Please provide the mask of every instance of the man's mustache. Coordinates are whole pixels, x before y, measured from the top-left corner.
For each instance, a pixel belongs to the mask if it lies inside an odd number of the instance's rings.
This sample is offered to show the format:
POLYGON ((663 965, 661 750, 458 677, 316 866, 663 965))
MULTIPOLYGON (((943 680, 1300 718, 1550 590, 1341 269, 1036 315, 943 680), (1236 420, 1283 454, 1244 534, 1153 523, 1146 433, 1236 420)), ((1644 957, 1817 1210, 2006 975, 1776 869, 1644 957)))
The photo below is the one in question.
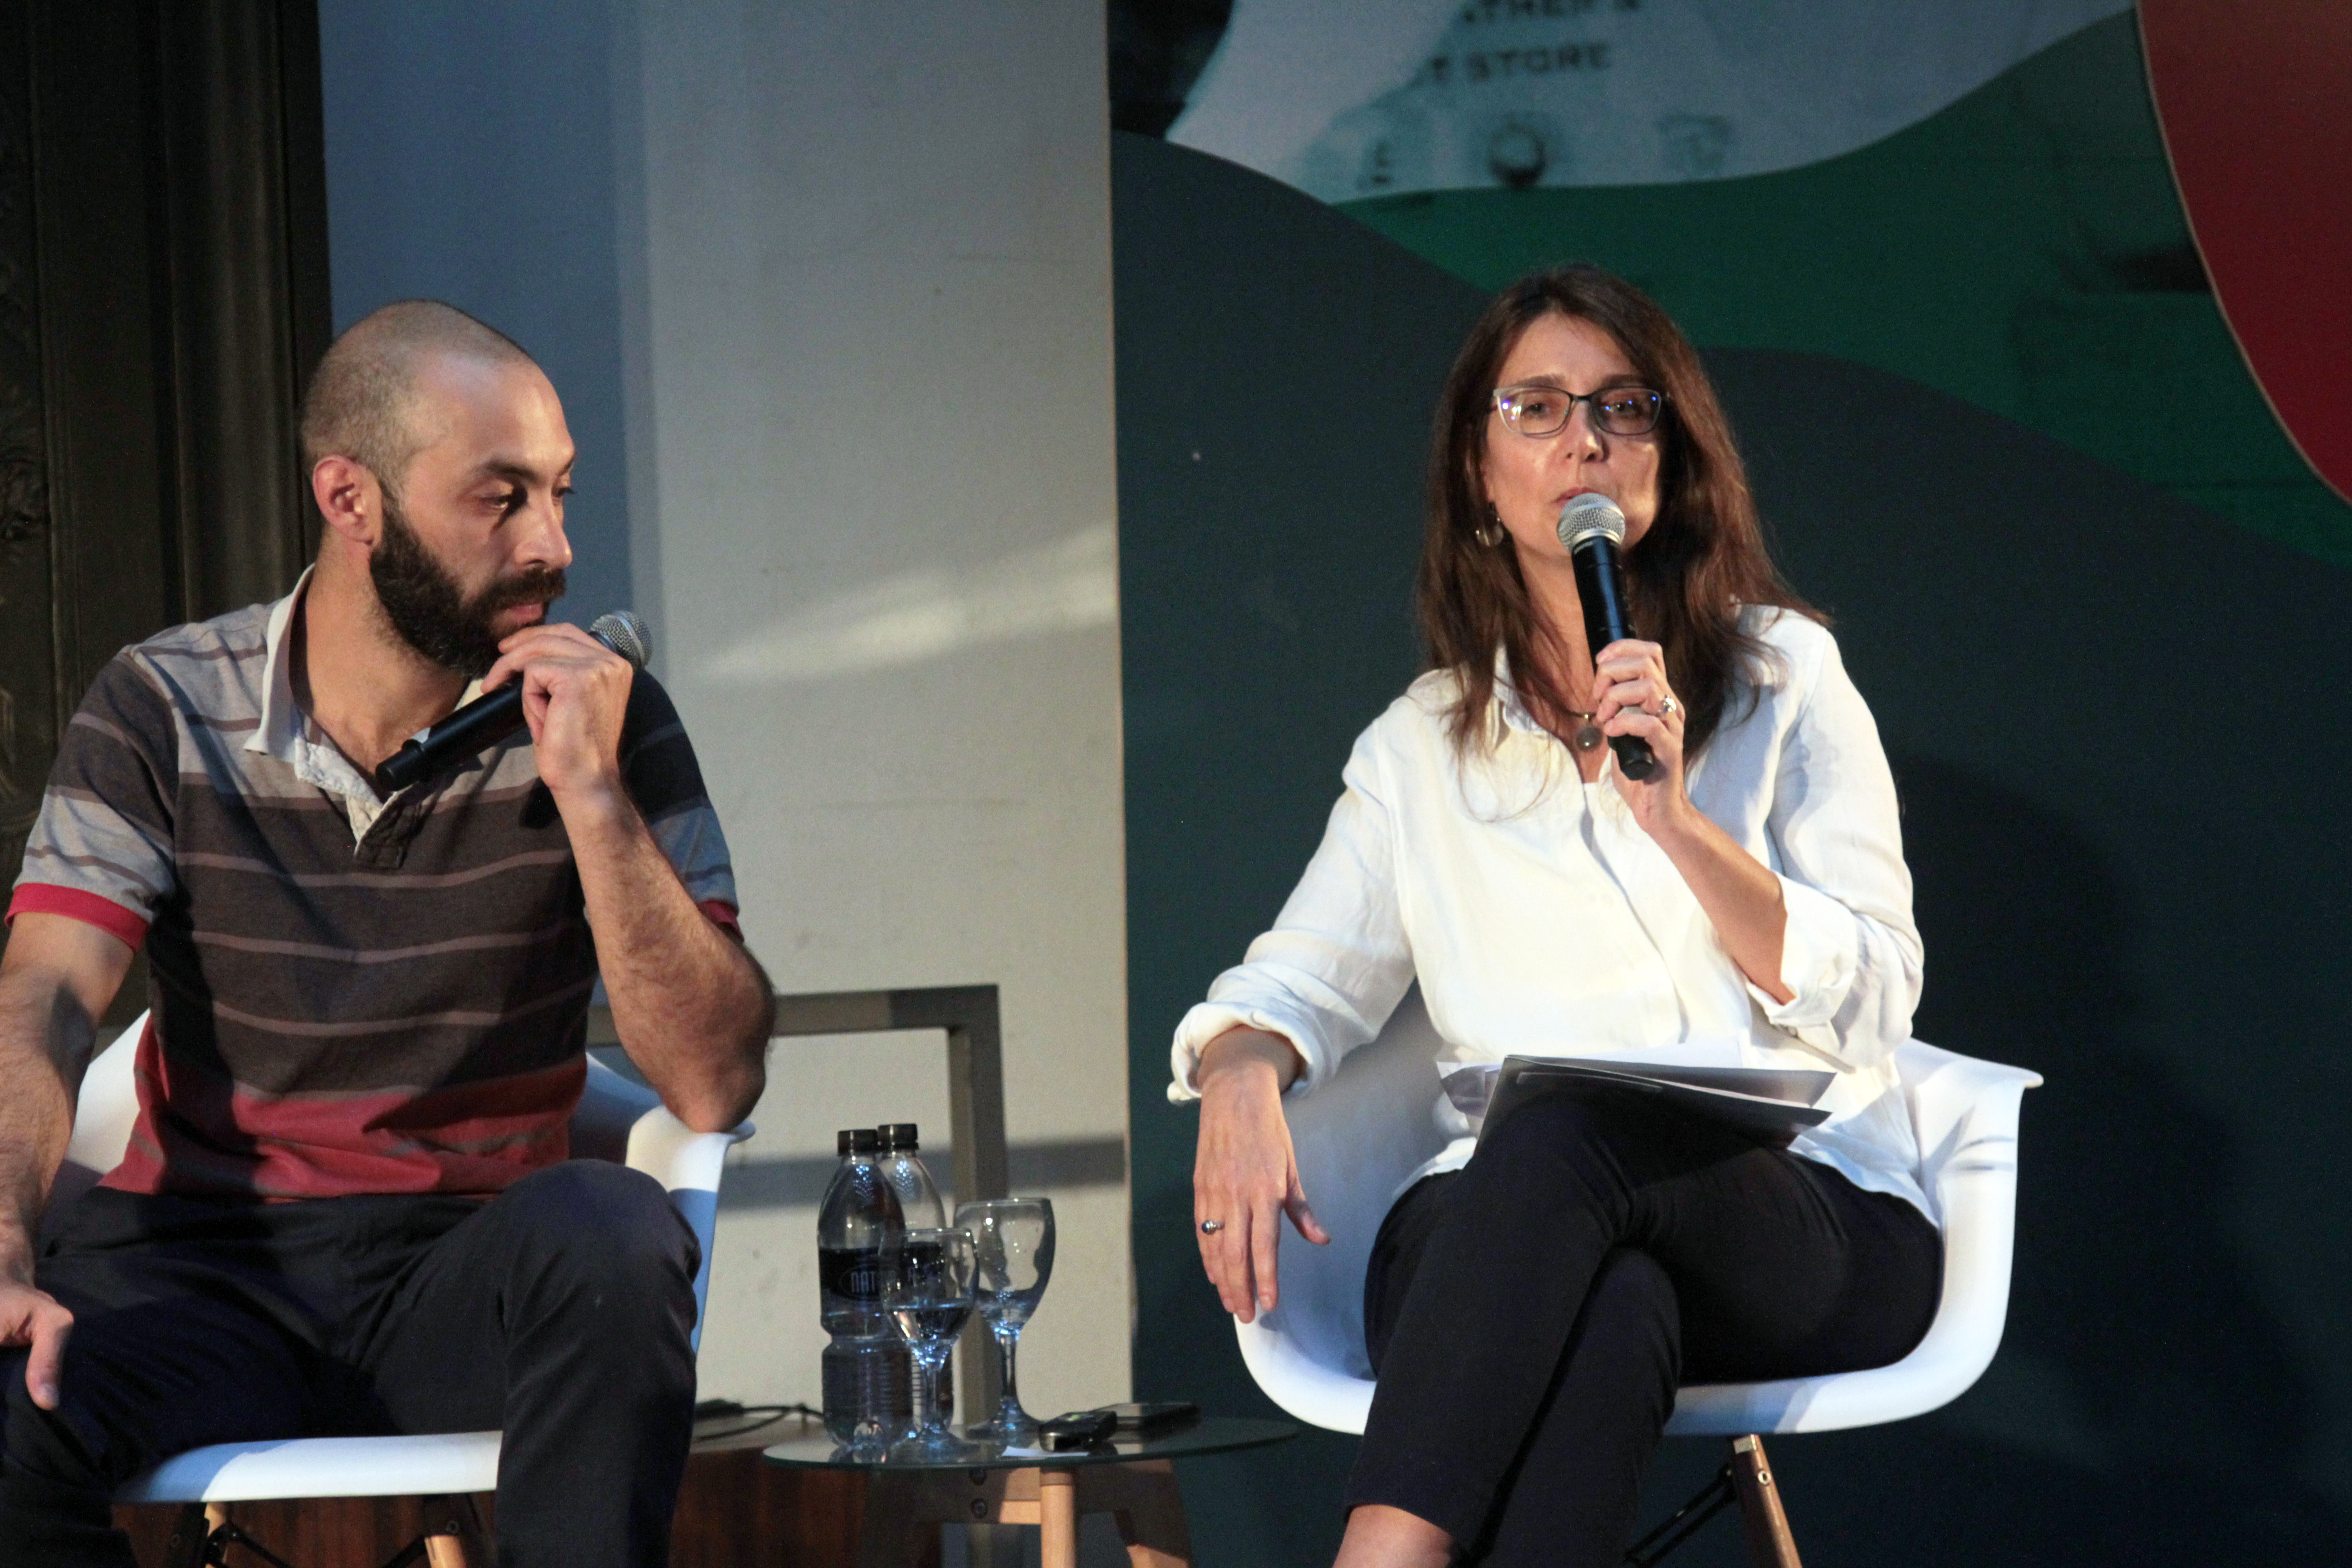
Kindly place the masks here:
POLYGON ((544 605, 562 597, 568 585, 564 570, 557 568, 532 568, 493 584, 477 600, 476 614, 486 615, 525 605, 544 605))

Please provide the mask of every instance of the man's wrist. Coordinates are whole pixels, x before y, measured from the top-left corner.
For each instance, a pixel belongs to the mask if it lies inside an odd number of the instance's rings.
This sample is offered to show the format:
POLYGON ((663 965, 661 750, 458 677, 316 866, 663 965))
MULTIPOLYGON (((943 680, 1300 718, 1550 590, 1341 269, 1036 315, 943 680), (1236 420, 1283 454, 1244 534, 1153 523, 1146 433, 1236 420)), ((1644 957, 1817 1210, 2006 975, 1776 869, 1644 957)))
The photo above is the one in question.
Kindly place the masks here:
POLYGON ((36 1281, 36 1249, 29 1237, 13 1224, 0 1230, 0 1283, 12 1283, 30 1286, 36 1281))
POLYGON ((551 783, 550 789, 568 833, 575 841, 606 835, 625 837, 642 829, 642 819, 617 773, 579 784, 560 787, 551 783))

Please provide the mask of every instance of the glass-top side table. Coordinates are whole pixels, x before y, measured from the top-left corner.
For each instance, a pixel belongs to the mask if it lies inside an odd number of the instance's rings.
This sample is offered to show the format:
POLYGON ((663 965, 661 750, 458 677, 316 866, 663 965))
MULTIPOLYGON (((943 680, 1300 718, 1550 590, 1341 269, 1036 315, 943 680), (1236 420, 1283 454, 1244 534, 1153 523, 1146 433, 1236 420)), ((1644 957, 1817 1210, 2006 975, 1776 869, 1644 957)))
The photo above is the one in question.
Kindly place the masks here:
POLYGON ((1282 1443, 1298 1433, 1297 1425, 1277 1421, 1213 1416, 1154 1436, 1119 1438, 1088 1450, 1056 1452, 980 1445, 968 1456, 950 1460, 851 1459, 820 1431, 765 1447, 765 1460, 791 1468, 860 1472, 868 1479, 858 1561, 864 1568, 904 1568, 921 1560, 943 1522, 1030 1524, 1040 1529, 1041 1568, 1076 1568, 1076 1519, 1087 1512, 1112 1513, 1134 1568, 1189 1568, 1192 1551, 1171 1461, 1282 1443))

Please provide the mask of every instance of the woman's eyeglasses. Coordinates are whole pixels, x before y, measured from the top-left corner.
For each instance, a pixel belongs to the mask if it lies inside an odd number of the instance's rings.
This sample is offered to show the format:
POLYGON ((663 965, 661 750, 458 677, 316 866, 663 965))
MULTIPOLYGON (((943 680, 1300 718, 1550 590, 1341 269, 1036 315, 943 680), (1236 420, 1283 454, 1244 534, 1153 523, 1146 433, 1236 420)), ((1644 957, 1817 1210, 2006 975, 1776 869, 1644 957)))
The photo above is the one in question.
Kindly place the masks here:
POLYGON ((1547 384, 1498 388, 1493 395, 1493 405, 1515 433, 1538 439, 1556 435, 1568 426, 1577 403, 1589 404, 1591 425, 1605 434, 1623 437, 1645 436, 1657 426, 1665 399, 1664 393, 1643 386, 1612 386, 1587 395, 1577 395, 1547 384))

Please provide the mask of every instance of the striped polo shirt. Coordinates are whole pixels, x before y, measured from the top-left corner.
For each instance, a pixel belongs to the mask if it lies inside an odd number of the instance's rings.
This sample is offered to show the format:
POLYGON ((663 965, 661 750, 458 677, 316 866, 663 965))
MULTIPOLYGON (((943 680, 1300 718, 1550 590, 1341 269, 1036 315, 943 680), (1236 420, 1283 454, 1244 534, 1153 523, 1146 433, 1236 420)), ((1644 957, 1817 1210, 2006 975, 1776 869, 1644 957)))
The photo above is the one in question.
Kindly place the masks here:
MULTIPOLYGON (((292 694, 289 633, 308 576, 286 599, 167 631, 115 657, 97 678, 65 734, 9 909, 75 916, 147 950, 153 1008, 134 1064, 140 1112, 124 1160, 103 1184, 133 1192, 240 1200, 425 1192, 488 1195, 568 1154, 567 1122, 585 1080, 584 1036, 597 963, 572 849, 525 731, 465 763, 383 798, 299 707, 292 694)), ((703 910, 733 934, 736 900, 727 849, 683 727, 661 686, 640 671, 629 696, 619 752, 628 788, 661 849, 703 910)))

